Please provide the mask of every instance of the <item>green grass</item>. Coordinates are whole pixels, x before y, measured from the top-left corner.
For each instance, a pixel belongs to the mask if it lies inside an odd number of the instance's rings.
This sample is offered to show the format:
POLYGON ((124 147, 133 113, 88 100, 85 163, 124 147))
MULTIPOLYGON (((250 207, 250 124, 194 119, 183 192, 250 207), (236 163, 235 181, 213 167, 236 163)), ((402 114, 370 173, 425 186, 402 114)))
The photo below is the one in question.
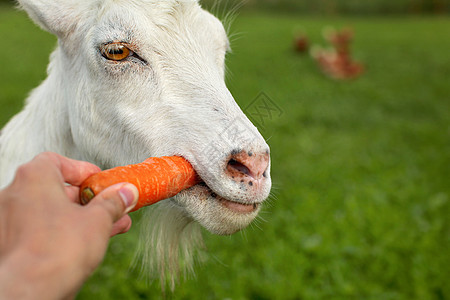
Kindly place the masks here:
MULTIPOLYGON (((207 260, 196 268, 196 276, 183 280, 174 293, 165 295, 170 299, 450 299, 450 225, 449 179, 450 175, 450 20, 446 18, 328 18, 246 13, 237 17, 232 31, 240 33, 233 42, 234 52, 228 58, 229 75, 228 84, 240 105, 245 108, 262 90, 283 110, 282 116, 272 120, 263 132, 272 147, 274 196, 265 208, 260 221, 242 233, 229 237, 220 237, 205 233, 208 252, 207 260), (355 35, 354 56, 366 64, 367 73, 359 79, 347 82, 335 82, 323 76, 309 57, 296 54, 291 50, 293 29, 302 26, 315 43, 322 44, 321 31, 325 25, 354 27, 355 35)), ((49 53, 55 46, 55 39, 33 26, 24 15, 0 5, 0 39, 3 43, 0 73, 0 126, 21 108, 25 95, 44 78, 49 53)), ((103 264, 79 293, 79 299, 160 299, 161 294, 158 282, 148 284, 138 277, 139 272, 129 268, 138 236, 137 226, 127 235, 114 238, 103 264)))

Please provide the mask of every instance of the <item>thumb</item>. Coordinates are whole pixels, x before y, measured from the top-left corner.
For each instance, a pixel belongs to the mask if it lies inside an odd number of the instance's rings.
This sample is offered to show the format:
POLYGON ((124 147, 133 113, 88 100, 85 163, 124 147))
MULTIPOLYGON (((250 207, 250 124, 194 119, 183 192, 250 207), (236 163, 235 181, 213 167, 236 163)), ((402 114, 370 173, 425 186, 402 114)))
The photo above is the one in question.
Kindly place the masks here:
POLYGON ((91 201, 88 206, 93 207, 100 207, 108 213, 112 217, 113 223, 117 222, 120 219, 126 214, 132 210, 138 201, 139 195, 138 189, 132 184, 128 183, 120 183, 109 187, 104 190, 95 197, 91 201))

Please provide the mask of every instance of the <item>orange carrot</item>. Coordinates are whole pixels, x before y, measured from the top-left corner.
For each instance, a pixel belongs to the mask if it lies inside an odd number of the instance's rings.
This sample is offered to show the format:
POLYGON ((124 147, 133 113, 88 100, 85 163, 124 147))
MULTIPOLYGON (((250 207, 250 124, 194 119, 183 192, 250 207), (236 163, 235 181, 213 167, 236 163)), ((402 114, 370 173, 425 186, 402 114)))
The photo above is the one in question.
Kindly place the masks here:
POLYGON ((118 167, 100 172, 90 177, 84 181, 80 188, 80 200, 83 205, 87 204, 94 197, 103 190, 112 185, 119 183, 126 182, 134 184, 138 188, 139 194, 139 200, 133 211, 135 211, 145 206, 151 205, 157 202, 174 196, 183 190, 191 187, 200 182, 199 178, 190 163, 182 157, 173 156, 169 157, 150 158, 139 164, 118 167))

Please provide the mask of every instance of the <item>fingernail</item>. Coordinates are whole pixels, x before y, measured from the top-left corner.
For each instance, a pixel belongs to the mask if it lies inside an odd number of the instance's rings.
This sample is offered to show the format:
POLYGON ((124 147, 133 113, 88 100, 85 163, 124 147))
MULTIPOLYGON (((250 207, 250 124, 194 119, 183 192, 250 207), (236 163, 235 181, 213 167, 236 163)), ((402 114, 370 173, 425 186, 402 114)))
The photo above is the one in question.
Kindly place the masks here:
POLYGON ((138 197, 137 189, 132 185, 127 184, 121 187, 118 192, 124 203, 127 209, 126 209, 125 213, 127 213, 131 211, 137 203, 138 197))

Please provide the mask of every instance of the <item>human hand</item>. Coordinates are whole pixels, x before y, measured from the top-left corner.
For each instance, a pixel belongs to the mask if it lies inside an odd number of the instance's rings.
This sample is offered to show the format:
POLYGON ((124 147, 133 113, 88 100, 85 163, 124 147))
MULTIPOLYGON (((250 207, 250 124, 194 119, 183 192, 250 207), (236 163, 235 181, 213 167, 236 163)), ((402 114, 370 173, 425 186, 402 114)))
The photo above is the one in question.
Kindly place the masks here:
POLYGON ((29 163, 19 167, 14 180, 11 185, 0 192, 0 299, 60 299, 72 296, 103 259, 111 235, 125 232, 131 227, 131 220, 126 213, 132 209, 137 202, 138 194, 137 188, 129 184, 118 184, 103 191, 86 206, 81 206, 78 201, 78 187, 85 178, 101 170, 94 165, 69 159, 53 153, 45 153, 39 155, 29 163))

